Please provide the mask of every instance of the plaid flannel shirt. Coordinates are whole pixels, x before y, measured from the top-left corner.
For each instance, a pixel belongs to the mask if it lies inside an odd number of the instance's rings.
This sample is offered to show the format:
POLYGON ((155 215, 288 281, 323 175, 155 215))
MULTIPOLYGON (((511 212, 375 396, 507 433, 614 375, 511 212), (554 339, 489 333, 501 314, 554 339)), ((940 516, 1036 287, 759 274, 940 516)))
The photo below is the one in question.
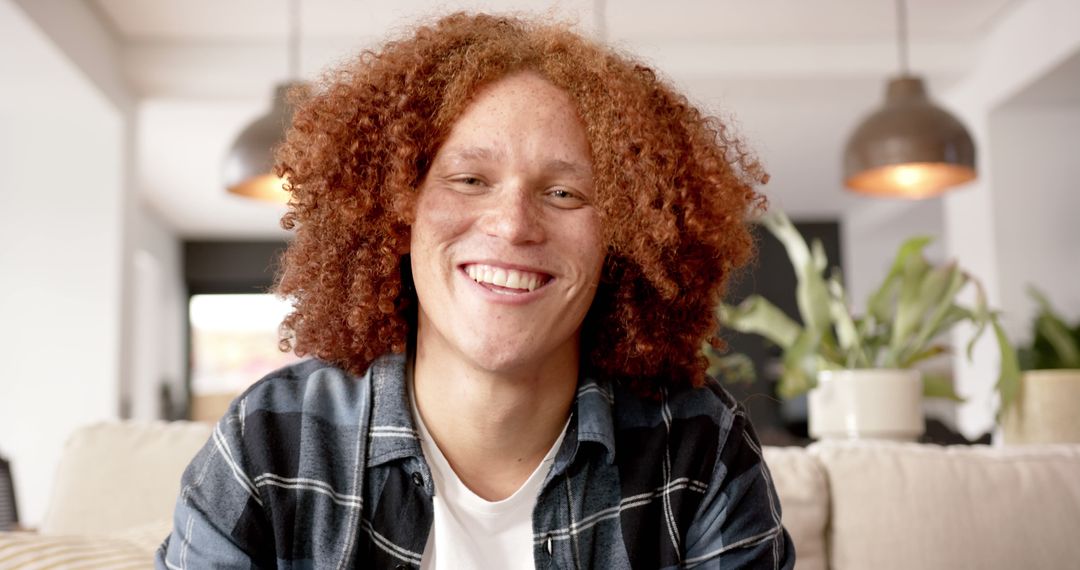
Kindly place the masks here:
MULTIPOLYGON (((361 379, 314 359, 271 373, 237 399, 184 473, 174 515, 174 529, 156 554, 156 568, 418 568, 433 518, 433 485, 411 414, 403 355, 379 358, 361 379)), ((539 495, 533 514, 534 544, 532 554, 537 568, 793 568, 795 555, 791 539, 781 524, 780 505, 747 415, 718 384, 666 394, 658 402, 643 400, 614 384, 581 381, 565 437, 539 495)))

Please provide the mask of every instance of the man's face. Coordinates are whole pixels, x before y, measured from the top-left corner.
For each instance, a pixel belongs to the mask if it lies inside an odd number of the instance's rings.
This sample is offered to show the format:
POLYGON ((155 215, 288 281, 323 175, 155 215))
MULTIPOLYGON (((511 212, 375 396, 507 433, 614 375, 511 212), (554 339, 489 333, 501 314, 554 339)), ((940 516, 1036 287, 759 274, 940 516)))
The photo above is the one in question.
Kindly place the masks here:
POLYGON ((558 359, 577 359, 579 329, 595 295, 604 258, 586 134, 569 95, 538 75, 518 72, 483 89, 457 121, 435 157, 420 190, 411 242, 411 267, 419 301, 418 336, 421 351, 461 358, 474 369, 495 372, 533 371, 558 359))

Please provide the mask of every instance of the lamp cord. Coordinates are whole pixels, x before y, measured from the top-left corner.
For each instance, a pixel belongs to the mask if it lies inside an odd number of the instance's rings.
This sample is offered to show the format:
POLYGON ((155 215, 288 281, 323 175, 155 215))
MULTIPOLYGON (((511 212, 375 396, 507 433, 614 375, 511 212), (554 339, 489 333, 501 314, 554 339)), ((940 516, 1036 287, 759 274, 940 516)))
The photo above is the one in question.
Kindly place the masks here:
POLYGON ((299 0, 289 0, 289 26, 288 49, 288 79, 293 82, 299 78, 300 54, 300 17, 299 0))
POLYGON ((899 66, 902 77, 909 75, 908 56, 907 17, 905 0, 897 0, 896 5, 897 13, 898 51, 899 66))

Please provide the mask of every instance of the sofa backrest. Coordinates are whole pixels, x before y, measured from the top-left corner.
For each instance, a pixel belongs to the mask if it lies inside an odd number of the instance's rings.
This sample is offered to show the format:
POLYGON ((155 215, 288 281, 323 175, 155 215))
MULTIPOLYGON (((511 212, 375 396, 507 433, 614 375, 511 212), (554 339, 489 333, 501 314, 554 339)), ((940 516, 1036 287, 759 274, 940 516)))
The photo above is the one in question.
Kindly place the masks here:
POLYGON ((1080 445, 992 447, 874 443, 870 444, 815 444, 807 450, 821 461, 828 476, 831 497, 829 550, 832 569, 950 568, 1008 569, 1025 568, 1074 568, 1080 566, 1080 445))
POLYGON ((799 447, 763 447, 764 460, 769 469, 781 502, 782 523, 792 538, 797 553, 797 569, 802 570, 824 570, 828 567, 826 534, 829 508, 829 493, 827 477, 824 467, 818 459, 799 447))
MULTIPOLYGON (((967 446, 943 447, 922 444, 857 443, 815 444, 807 448, 764 448, 764 456, 781 500, 783 521, 796 546, 799 570, 849 569, 972 568, 998 569, 1075 567, 1080 551, 1080 445, 1003 447, 967 446)), ((69 440, 60 463, 50 505, 40 529, 43 534, 107 534, 163 524, 168 528, 183 469, 211 435, 211 425, 191 422, 101 423, 78 430, 69 440)))
POLYGON ((77 430, 67 442, 60 461, 48 509, 40 525, 42 534, 106 534, 169 521, 173 511, 183 470, 210 436, 212 425, 190 422, 111 422, 92 425, 77 430))

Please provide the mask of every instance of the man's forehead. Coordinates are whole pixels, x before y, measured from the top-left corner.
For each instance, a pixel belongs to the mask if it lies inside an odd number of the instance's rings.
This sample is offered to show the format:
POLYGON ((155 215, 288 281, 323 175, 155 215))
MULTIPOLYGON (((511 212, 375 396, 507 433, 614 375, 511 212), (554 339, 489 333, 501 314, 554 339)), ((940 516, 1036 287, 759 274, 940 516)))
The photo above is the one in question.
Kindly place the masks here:
POLYGON ((440 153, 445 159, 455 161, 467 161, 471 160, 490 161, 505 159, 506 153, 492 147, 482 146, 452 146, 441 149, 440 153))
MULTIPOLYGON (((508 156, 505 150, 488 146, 461 146, 453 145, 439 150, 439 156, 443 161, 451 163, 472 162, 500 162, 508 160, 508 156)), ((566 173, 584 176, 589 176, 593 173, 590 164, 579 161, 556 158, 550 158, 543 162, 544 170, 566 173)))

